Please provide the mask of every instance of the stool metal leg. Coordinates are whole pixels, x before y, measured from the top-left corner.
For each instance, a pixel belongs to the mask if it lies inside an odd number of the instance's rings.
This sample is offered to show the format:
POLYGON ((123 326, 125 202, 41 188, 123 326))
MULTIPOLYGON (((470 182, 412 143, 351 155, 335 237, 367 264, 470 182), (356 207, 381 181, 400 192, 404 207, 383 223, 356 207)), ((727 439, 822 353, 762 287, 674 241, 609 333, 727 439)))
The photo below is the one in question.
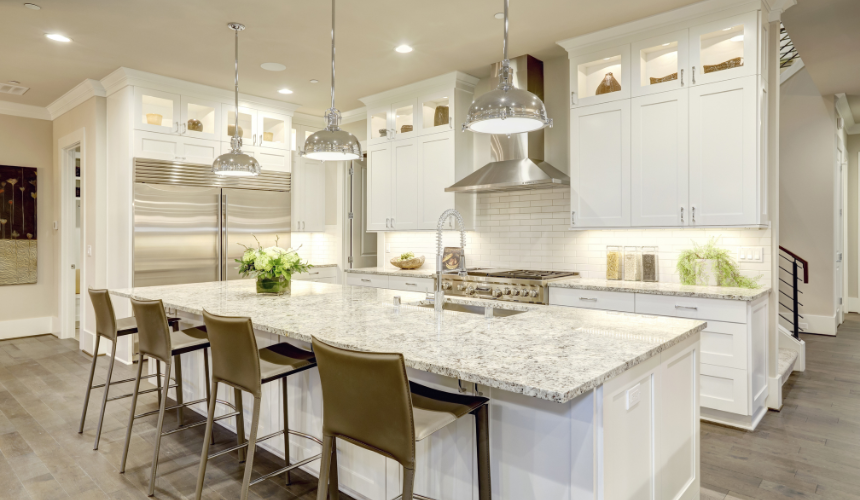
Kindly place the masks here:
MULTIPOLYGON (((284 433, 285 461, 287 466, 291 465, 290 458, 289 420, 288 403, 288 396, 287 377, 281 378, 282 396, 283 425, 284 433)), ((286 485, 291 485, 291 471, 286 471, 286 485)))
POLYGON ((252 420, 246 458, 244 476, 240 499, 247 500, 249 491, 251 474, 252 472, 260 417, 261 397, 255 397, 253 405, 252 420))
MULTIPOLYGON (((158 405, 161 406, 161 398, 162 396, 161 391, 162 387, 161 374, 161 362, 155 359, 156 369, 156 384, 158 391, 156 391, 158 400, 158 405)), ((167 381, 164 382, 169 386, 169 373, 168 371, 167 381)))
POLYGON ((329 471, 329 487, 328 485, 329 500, 339 500, 339 488, 338 479, 336 438, 332 438, 331 450, 331 463, 329 471))
MULTIPOLYGON (((203 487, 208 460, 210 440, 205 437, 212 435, 214 424, 214 417, 216 402, 216 397, 211 397, 209 401, 209 405, 206 428, 204 437, 203 446, 198 474, 195 498, 197 500, 201 499, 203 487)), ((217 395, 218 382, 215 379, 212 383, 211 394, 217 395)))
MULTIPOLYGON (((165 382, 163 392, 163 396, 160 401, 156 434, 156 440, 153 455, 153 459, 151 469, 151 474, 148 495, 150 497, 154 495, 155 484, 160 447, 167 396, 170 384, 165 382)), ((169 360, 166 364, 165 373, 169 375, 171 372, 171 363, 169 360)))
POLYGON ((114 367, 117 344, 116 340, 112 341, 111 358, 109 365, 106 382, 104 389, 103 399, 98 423, 94 445, 94 450, 97 450, 100 438, 104 416, 109 390, 113 367, 114 367))
POLYGON ((479 500, 491 500, 490 450, 488 405, 485 404, 473 411, 475 417, 477 446, 477 460, 479 487, 479 500))
MULTIPOLYGON (((237 445, 240 445, 246 442, 244 426, 244 414, 243 407, 242 390, 234 388, 235 410, 238 412, 236 424, 237 432, 237 445)), ((241 463, 246 460, 246 449, 241 447, 238 451, 239 462, 241 463)))
POLYGON ((132 400, 123 453, 121 462, 120 473, 124 473, 125 469, 132 431, 138 396, 139 388, 144 361, 144 355, 139 353, 138 368, 135 383, 133 390, 132 400))
POLYGON ((95 334, 95 340, 93 358, 86 391, 78 433, 82 433, 84 427, 87 410, 95 372, 98 354, 100 336, 95 334))
POLYGON ((318 478, 317 496, 317 500, 326 500, 327 492, 331 474, 333 453, 336 453, 335 444, 335 438, 332 436, 323 435, 322 453, 320 471, 318 478))
MULTIPOLYGON (((203 351, 204 364, 205 382, 206 399, 207 403, 207 408, 212 399, 212 392, 210 386, 210 376, 209 365, 208 348, 204 348, 203 351)), ((210 441, 210 445, 215 443, 214 437, 214 433, 209 436, 210 441)))
MULTIPOLYGON (((175 388, 176 394, 176 405, 182 405, 184 400, 182 376, 181 360, 180 355, 176 355, 172 358, 174 359, 176 382, 177 387, 175 388)), ((184 406, 180 406, 177 409, 177 417, 179 426, 183 425, 184 419, 184 406)))
POLYGON ((403 481, 403 486, 401 500, 413 500, 414 484, 414 477, 415 473, 414 469, 408 469, 404 468, 403 481))

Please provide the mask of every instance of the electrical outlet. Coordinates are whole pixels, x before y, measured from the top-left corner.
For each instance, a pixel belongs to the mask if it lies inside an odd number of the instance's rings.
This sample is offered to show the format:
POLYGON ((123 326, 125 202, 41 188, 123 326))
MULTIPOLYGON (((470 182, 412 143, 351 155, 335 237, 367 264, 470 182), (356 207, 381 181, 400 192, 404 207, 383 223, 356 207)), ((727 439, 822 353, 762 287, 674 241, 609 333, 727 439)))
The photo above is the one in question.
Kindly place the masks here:
POLYGON ((388 242, 386 245, 386 253, 390 253, 391 251, 391 246, 388 242))
POLYGON ((763 262, 764 251, 763 247, 740 247, 738 253, 738 260, 742 262, 763 262))
POLYGON ((640 402, 641 396, 641 384, 638 384, 633 387, 627 390, 626 395, 626 410, 630 410, 634 406, 640 402))
POLYGON ((800 330, 805 331, 807 331, 809 327, 808 328, 808 323, 804 323, 802 321, 799 325, 800 330))

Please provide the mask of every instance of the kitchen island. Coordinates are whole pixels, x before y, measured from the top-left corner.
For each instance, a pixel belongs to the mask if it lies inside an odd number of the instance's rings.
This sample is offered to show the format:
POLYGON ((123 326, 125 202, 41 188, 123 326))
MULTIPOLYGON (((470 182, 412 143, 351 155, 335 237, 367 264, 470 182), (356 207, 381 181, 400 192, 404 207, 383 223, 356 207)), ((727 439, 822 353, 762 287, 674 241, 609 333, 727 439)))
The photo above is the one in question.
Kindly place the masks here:
MULTIPOLYGON (((279 297, 256 295, 253 280, 114 290, 114 296, 164 300, 165 306, 193 322, 198 321, 203 309, 218 314, 251 316, 260 347, 288 340, 306 348, 312 335, 337 346, 367 351, 403 353, 411 379, 438 389, 480 391, 490 398, 492 480, 495 499, 657 498, 699 498, 699 406, 698 402, 699 336, 705 325, 703 321, 549 306, 527 306, 470 299, 448 299, 452 302, 509 310, 492 318, 466 312, 446 311, 439 317, 423 304, 424 294, 294 281, 292 295, 279 297), (394 296, 401 296, 401 306, 394 305, 394 296)), ((417 445, 416 492, 439 499, 472 499, 476 492, 473 420, 463 418, 417 445)), ((394 461, 339 441, 339 473, 343 490, 357 498, 390 499, 399 492, 400 470, 394 461)), ((316 369, 290 379, 290 421, 293 428, 320 436, 322 411, 320 387, 316 369)), ((184 398, 199 398, 203 395, 202 352, 183 358, 184 398)), ((264 386, 261 435, 281 429, 279 389, 264 386)), ((312 445, 293 439, 291 453, 294 461, 318 453, 312 445)), ((262 445, 282 457, 277 440, 262 445)), ((219 398, 231 400, 232 391, 220 390, 219 398)), ((313 461, 305 468, 315 474, 319 464, 313 461)))

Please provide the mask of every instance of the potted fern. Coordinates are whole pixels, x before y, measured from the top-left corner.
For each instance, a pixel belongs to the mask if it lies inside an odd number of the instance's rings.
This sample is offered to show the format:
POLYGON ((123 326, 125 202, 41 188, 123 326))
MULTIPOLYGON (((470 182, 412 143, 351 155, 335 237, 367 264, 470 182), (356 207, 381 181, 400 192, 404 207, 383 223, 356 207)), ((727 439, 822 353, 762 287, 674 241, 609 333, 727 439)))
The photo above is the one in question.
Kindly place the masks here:
POLYGON ((285 249, 277 246, 278 240, 277 236, 275 246, 264 248, 260 245, 258 239, 254 237, 258 244, 258 248, 251 248, 246 246, 242 258, 235 261, 239 264, 238 271, 243 277, 252 276, 256 277, 257 282, 256 287, 257 293, 281 295, 291 293, 291 279, 293 274, 306 272, 313 266, 301 260, 296 249, 285 249))
POLYGON ((708 242, 702 245, 693 242, 693 248, 685 250, 680 253, 676 267, 679 274, 681 283, 685 285, 703 285, 737 287, 755 289, 761 286, 758 282, 761 275, 752 278, 742 275, 739 270, 736 262, 730 255, 728 250, 717 247, 717 239, 712 237, 708 242))

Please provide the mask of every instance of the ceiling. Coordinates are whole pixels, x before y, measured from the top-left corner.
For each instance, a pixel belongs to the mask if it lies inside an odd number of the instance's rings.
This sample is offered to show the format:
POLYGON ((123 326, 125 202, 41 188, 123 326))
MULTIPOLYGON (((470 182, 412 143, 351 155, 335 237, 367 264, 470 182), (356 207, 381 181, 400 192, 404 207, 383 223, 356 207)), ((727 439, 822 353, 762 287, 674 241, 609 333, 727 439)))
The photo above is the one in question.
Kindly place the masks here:
MULTIPOLYGON (((825 96, 840 93, 860 95, 860 28, 860 0, 799 0, 796 5, 785 11, 782 16, 783 23, 797 50, 799 55, 820 93, 825 96)), ((860 118, 857 108, 853 106, 855 117, 860 118)))
MULTIPOLYGON (((0 99, 36 106, 48 105, 86 78, 100 79, 121 66, 231 90, 233 83, 233 33, 225 26, 229 21, 243 22, 248 28, 240 34, 240 84, 241 92, 301 104, 300 112, 319 114, 330 105, 330 3, 325 1, 281 0, 228 1, 224 0, 30 0, 42 7, 41 11, 26 9, 21 0, 0 0, 0 17, 5 23, 0 35, 0 47, 4 47, 0 69, 0 82, 19 81, 30 89, 24 96, 0 95, 0 99), (285 64, 287 71, 271 72, 259 68, 265 61, 285 64), (74 40, 67 44, 47 40, 45 33, 58 32, 74 40), (285 86, 295 92, 287 96, 276 93, 285 86)), ((501 59, 503 22, 493 17, 504 8, 501 0, 435 0, 431 2, 371 0, 355 0, 338 2, 337 105, 342 112, 361 107, 359 98, 457 69, 481 77, 489 75, 488 65, 501 59), (411 54, 395 53, 395 46, 406 43, 415 48, 411 54)), ((513 0, 510 7, 510 57, 529 53, 543 60, 566 54, 555 42, 695 3, 691 0, 616 0, 611 3, 591 0, 513 0)), ((812 0, 835 5, 837 0, 812 0)), ((841 0, 847 6, 858 0, 841 0)), ((860 64, 854 64, 852 71, 860 71, 860 64)))

